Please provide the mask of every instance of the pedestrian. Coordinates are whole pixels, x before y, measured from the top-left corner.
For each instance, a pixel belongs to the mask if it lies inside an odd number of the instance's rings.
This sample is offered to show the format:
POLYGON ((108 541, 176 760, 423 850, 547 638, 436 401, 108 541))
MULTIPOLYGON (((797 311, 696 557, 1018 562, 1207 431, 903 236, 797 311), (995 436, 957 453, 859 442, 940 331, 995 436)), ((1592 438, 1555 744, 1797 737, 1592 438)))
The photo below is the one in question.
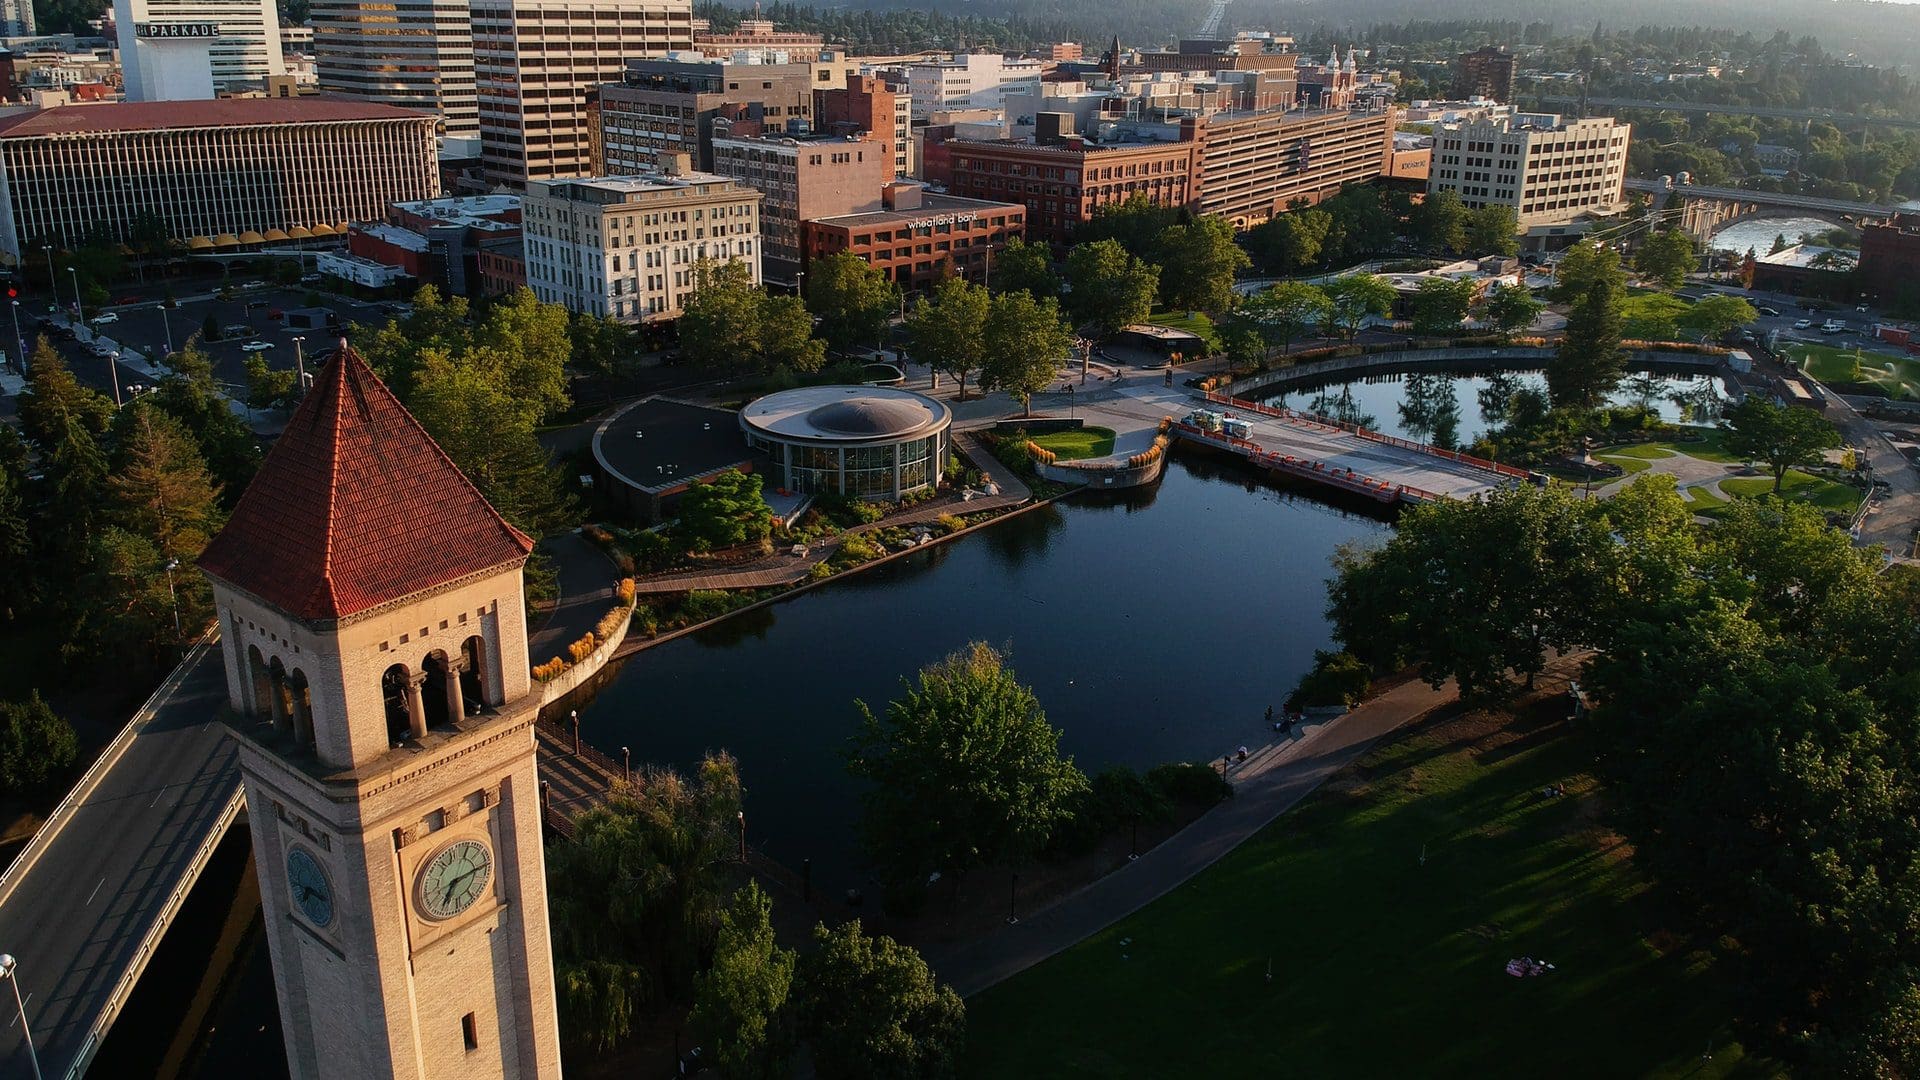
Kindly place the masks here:
POLYGON ((1265 711, 1265 721, 1268 725, 1272 725, 1274 721, 1274 710, 1272 706, 1268 705, 1265 711))

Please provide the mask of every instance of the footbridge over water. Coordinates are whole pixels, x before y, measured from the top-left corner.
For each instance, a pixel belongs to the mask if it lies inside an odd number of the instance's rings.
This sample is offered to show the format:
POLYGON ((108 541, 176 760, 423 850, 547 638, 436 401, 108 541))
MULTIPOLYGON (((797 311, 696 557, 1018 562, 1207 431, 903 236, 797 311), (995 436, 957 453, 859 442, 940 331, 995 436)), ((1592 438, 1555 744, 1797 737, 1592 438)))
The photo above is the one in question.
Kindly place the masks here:
POLYGON ((1241 456, 1265 471, 1390 504, 1473 497, 1505 484, 1527 481, 1530 475, 1524 470, 1376 432, 1325 417, 1229 397, 1225 394, 1155 387, 1127 387, 1086 403, 1080 410, 1096 422, 1138 426, 1170 417, 1175 421, 1172 432, 1182 440, 1241 456), (1197 409, 1231 416, 1241 434, 1211 430, 1185 420, 1197 409))

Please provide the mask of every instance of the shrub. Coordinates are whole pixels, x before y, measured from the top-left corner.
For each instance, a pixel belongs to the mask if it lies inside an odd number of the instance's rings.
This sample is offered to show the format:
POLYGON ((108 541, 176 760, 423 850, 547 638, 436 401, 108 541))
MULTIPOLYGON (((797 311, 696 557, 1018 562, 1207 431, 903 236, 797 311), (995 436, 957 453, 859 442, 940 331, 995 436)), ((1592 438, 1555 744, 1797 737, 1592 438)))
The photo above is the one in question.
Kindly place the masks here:
POLYGON ((1172 802, 1192 806, 1208 806, 1232 797, 1233 792, 1230 784, 1209 765, 1192 763, 1169 763, 1154 768, 1146 774, 1146 782, 1172 802))
POLYGON ((616 593, 621 602, 629 606, 634 605, 636 598, 636 583, 632 577, 624 577, 618 584, 616 593))
POLYGON ((809 571, 809 579, 817 581, 833 575, 833 569, 827 562, 821 562, 813 565, 809 571))
POLYGON ((1371 681, 1371 671, 1364 661, 1347 652, 1332 653, 1316 649, 1314 666, 1301 680, 1287 700, 1288 708, 1303 708, 1320 706, 1351 705, 1363 698, 1371 681))
POLYGON ((1020 473, 1031 474, 1033 466, 1033 456, 1030 449, 1033 445, 1024 429, 1016 429, 1010 432, 999 435, 992 442, 993 455, 1010 468, 1020 473))
POLYGON ((939 516, 936 520, 936 524, 947 534, 957 532, 965 528, 965 523, 959 516, 948 514, 939 516))
POLYGON ((6 791, 30 791, 47 786, 67 772, 78 758, 78 739, 70 724, 54 712, 35 690, 23 702, 0 702, 0 782, 6 791))
POLYGON ((554 657, 547 662, 533 667, 531 674, 535 680, 541 682, 549 682, 566 670, 569 665, 559 657, 554 657))
POLYGON ((622 572, 629 575, 637 571, 654 572, 670 567, 680 554, 670 539, 664 533, 649 530, 626 534, 622 545, 630 561, 622 572))
POLYGON ((611 549, 615 542, 613 535, 605 529, 597 525, 587 524, 582 527, 582 534, 590 541, 604 549, 611 549))
POLYGON ((880 557, 884 553, 875 541, 863 534, 851 534, 844 538, 835 558, 844 565, 852 565, 880 557))
POLYGON ((585 635, 568 645, 568 652, 572 656, 574 663, 582 662, 590 656, 596 647, 595 635, 590 631, 585 635))
POLYGON ((688 623, 702 622, 723 615, 737 606, 731 594, 723 590, 705 590, 697 589, 689 592, 682 603, 682 613, 688 623))
POLYGON ((596 625, 593 635, 600 642, 611 641, 627 621, 630 609, 625 603, 609 610, 596 625))
POLYGON ((1028 439, 1025 445, 1026 451, 1033 461, 1044 464, 1054 464, 1057 454, 1028 439))
POLYGON ((1143 822, 1160 822, 1172 817, 1172 807, 1166 794, 1131 768, 1116 765, 1092 777, 1089 788, 1078 797, 1066 822, 1056 828, 1048 843, 1048 853, 1057 857, 1075 856, 1093 850, 1102 839, 1117 829, 1131 825, 1136 819, 1143 822))

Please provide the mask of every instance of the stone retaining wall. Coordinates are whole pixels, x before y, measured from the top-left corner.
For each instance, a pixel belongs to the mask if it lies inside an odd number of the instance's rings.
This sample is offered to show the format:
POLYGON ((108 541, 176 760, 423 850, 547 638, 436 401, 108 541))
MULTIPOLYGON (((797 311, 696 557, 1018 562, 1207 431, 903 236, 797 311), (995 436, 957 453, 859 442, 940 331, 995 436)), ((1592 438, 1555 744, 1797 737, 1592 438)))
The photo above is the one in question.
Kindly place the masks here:
POLYGON ((549 681, 539 684, 541 709, 562 699, 596 675, 613 657, 626 637, 631 623, 633 607, 629 606, 626 617, 622 620, 618 630, 584 659, 572 665, 549 681))

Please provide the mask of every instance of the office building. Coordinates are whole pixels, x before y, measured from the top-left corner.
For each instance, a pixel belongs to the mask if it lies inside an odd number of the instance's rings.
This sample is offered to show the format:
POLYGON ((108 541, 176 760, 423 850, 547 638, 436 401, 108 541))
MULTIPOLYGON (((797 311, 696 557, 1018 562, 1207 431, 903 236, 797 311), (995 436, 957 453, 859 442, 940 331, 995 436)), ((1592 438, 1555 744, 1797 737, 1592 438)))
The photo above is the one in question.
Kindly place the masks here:
POLYGON ((925 291, 952 275, 987 284, 995 255, 1010 240, 1024 235, 1026 209, 1023 205, 979 200, 927 192, 919 184, 895 183, 885 189, 879 211, 813 219, 802 225, 807 261, 845 251, 860 257, 905 291, 925 291))
POLYGON ((348 231, 348 254, 398 269, 417 283, 434 285, 446 296, 482 297, 506 291, 498 273, 489 274, 483 264, 483 255, 505 256, 516 261, 521 258, 520 196, 500 194, 438 198, 397 203, 389 208, 384 221, 357 223, 348 231))
POLYGON ((253 245, 344 234, 352 221, 383 218, 389 204, 437 196, 433 116, 378 105, 318 97, 101 104, 21 111, 0 118, 0 251, 19 259, 25 244, 49 240, 69 248, 104 231, 125 241, 133 239, 136 223, 150 217, 165 223, 168 235, 192 251, 236 250, 253 245))
POLYGON ((950 60, 915 63, 907 66, 908 87, 914 111, 923 114, 937 109, 960 107, 999 107, 1004 89, 1014 84, 1039 82, 1046 64, 1038 60, 1005 57, 997 52, 958 54, 950 60))
POLYGON ((845 88, 815 92, 817 125, 821 131, 832 134, 866 135, 874 141, 886 143, 891 151, 887 179, 906 176, 910 173, 911 133, 910 98, 895 93, 877 76, 856 75, 850 77, 845 88))
POLYGON ((589 88, 620 80, 627 60, 692 47, 692 19, 689 0, 473 0, 471 7, 482 151, 488 181, 516 188, 528 181, 583 175, 592 168, 585 96, 589 88))
POLYGON ((1502 47, 1487 46, 1458 56, 1453 92, 1455 99, 1481 97, 1505 104, 1512 103, 1516 58, 1502 47))
POLYGON ((711 139, 715 133, 810 133, 815 109, 814 66, 807 62, 758 63, 710 60, 683 55, 668 58, 629 61, 620 81, 597 86, 588 92, 587 114, 591 168, 595 175, 617 175, 650 167, 660 153, 687 153, 699 169, 712 168, 711 139))
POLYGON ((1623 208, 1623 185, 1631 126, 1605 117, 1569 120, 1550 114, 1521 114, 1441 128, 1436 131, 1428 192, 1455 191, 1470 209, 1498 203, 1513 207, 1532 247, 1560 247, 1583 230, 1575 224, 1598 215, 1611 215, 1623 208))
POLYGON ((1200 142, 1181 138, 1177 127, 1150 133, 1137 128, 1114 132, 1104 139, 1091 139, 1056 130, 1052 125, 1067 122, 1056 114, 1042 114, 1035 141, 953 139, 941 149, 949 175, 934 176, 934 151, 928 153, 928 179, 944 179, 953 194, 987 201, 1025 203, 1027 237, 1064 247, 1098 207, 1123 202, 1137 194, 1158 206, 1187 207, 1198 195, 1200 142))
POLYGON ((1884 304, 1898 303, 1903 307, 1909 307, 1920 298, 1920 206, 1908 204, 1901 206, 1889 220, 1861 224, 1858 270, 1865 294, 1884 304))
POLYGON ((797 285, 803 261, 802 223, 814 219, 878 210, 883 206, 881 192, 892 167, 892 152, 886 143, 859 138, 822 135, 804 138, 766 136, 713 138, 714 171, 752 186, 767 195, 761 211, 763 273, 768 279, 797 285))
POLYGON ((632 175, 529 182, 522 204, 526 281, 538 297, 577 312, 607 316, 629 324, 675 318, 695 282, 695 269, 701 261, 742 261, 759 282, 761 192, 724 176, 688 170, 685 157, 671 158, 658 170, 632 175))
POLYGON ((114 0, 112 11, 122 63, 127 101, 177 100, 213 96, 199 93, 200 83, 193 77, 203 67, 214 91, 242 88, 285 73, 276 0, 114 0))
POLYGON ((316 74, 320 90, 378 103, 436 113, 443 119, 447 138, 476 138, 480 137, 472 25, 466 0, 314 0, 311 17, 316 74))
POLYGON ((32 0, 0 0, 0 37, 10 38, 31 37, 37 34, 34 9, 32 0))

